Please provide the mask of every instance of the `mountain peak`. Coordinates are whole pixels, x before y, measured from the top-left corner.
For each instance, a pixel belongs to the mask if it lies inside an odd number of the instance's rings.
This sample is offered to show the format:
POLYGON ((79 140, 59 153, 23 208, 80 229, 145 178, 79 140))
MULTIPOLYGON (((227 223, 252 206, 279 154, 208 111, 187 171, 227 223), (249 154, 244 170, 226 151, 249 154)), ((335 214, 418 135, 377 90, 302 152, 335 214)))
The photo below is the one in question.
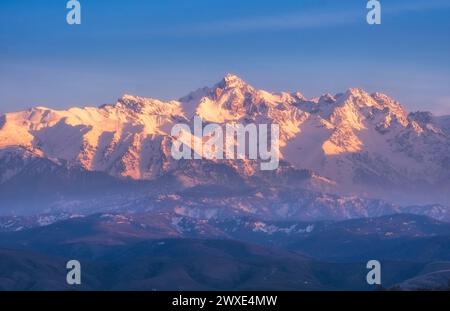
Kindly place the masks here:
POLYGON ((122 97, 117 100, 116 106, 119 105, 123 106, 130 109, 134 110, 138 108, 143 108, 146 106, 153 106, 164 103, 161 101, 156 99, 144 97, 137 96, 128 94, 124 94, 122 97))
POLYGON ((241 87, 248 84, 245 81, 236 75, 234 74, 229 73, 224 76, 224 78, 219 82, 218 86, 221 88, 228 88, 241 87))
POLYGON ((240 77, 236 75, 231 73, 227 73, 224 77, 223 80, 226 81, 243 81, 240 77))
POLYGON ((347 96, 364 97, 371 96, 365 90, 361 88, 353 87, 354 88, 349 88, 346 93, 347 96))
POLYGON ((134 95, 129 94, 125 94, 118 100, 124 100, 122 101, 131 100, 139 100, 139 97, 134 95))

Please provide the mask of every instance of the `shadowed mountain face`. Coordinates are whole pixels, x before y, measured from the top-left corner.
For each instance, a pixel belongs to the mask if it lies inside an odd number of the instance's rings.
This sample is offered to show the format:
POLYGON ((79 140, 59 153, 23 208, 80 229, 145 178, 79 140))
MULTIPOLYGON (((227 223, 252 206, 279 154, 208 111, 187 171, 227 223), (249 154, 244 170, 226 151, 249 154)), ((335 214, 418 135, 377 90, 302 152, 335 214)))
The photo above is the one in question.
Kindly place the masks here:
POLYGON ((258 172, 250 176, 243 176, 238 167, 212 161, 178 161, 178 169, 166 173, 160 177, 153 180, 134 180, 114 177, 102 172, 86 170, 79 166, 68 166, 65 161, 57 162, 37 156, 22 148, 5 149, 4 168, 12 162, 19 171, 0 185, 0 215, 64 214, 88 214, 107 211, 127 211, 141 212, 158 210, 164 212, 173 212, 183 215, 202 218, 256 217, 265 219, 282 220, 294 219, 300 221, 339 220, 404 213, 424 215, 445 221, 450 221, 450 212, 445 205, 436 204, 403 206, 376 199, 366 199, 355 196, 343 196, 320 191, 322 179, 309 170, 299 170, 282 161, 278 170, 269 172, 258 172))

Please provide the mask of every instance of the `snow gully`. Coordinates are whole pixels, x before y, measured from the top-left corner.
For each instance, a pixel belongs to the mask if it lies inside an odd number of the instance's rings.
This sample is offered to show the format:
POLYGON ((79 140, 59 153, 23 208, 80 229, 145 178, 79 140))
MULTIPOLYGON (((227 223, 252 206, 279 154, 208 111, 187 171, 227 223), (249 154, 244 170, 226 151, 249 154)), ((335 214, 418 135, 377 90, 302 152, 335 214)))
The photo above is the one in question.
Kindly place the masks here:
POLYGON ((176 124, 171 131, 171 135, 174 139, 171 151, 172 157, 177 160, 184 159, 198 159, 221 160, 225 158, 231 160, 239 159, 244 161, 247 157, 251 160, 261 160, 260 166, 261 170, 274 170, 278 168, 280 155, 279 128, 279 124, 271 124, 269 129, 269 124, 255 124, 251 123, 245 125, 233 122, 225 124, 225 135, 221 125, 213 123, 207 124, 203 129, 203 122, 200 117, 194 116, 194 134, 191 133, 191 129, 188 124, 176 124))

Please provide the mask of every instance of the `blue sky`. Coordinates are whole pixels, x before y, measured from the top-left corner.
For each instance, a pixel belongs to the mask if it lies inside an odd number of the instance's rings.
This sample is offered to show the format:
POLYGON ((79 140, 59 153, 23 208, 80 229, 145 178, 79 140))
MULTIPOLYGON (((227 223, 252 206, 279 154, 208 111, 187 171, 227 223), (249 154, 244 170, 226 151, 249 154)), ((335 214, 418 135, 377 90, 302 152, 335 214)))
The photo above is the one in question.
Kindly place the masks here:
POLYGON ((1 0, 0 5, 0 112, 14 111, 38 105, 56 108, 72 106, 99 105, 112 102, 125 93, 164 99, 176 99, 197 88, 214 84, 229 72, 237 74, 256 87, 272 91, 300 91, 310 98, 326 92, 337 93, 351 87, 361 87, 371 91, 382 91, 401 101, 410 110, 430 110, 438 114, 450 114, 450 0, 381 0, 383 12, 381 26, 369 26, 366 22, 366 0, 285 0, 281 1, 205 0, 79 0, 82 6, 82 25, 70 26, 66 24, 66 0, 1 0))

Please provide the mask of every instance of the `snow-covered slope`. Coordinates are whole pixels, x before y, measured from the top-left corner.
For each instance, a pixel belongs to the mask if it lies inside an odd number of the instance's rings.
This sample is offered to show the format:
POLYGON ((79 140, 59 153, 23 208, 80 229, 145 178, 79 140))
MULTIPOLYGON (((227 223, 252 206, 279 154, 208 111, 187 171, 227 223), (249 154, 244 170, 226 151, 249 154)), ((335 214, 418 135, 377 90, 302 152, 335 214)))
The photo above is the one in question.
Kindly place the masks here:
MULTIPOLYGON (((300 134, 288 143, 284 153, 286 160, 297 166, 306 167, 336 181, 341 188, 357 193, 366 192, 377 193, 378 189, 398 189, 414 191, 426 188, 448 186, 450 179, 449 153, 450 149, 450 137, 444 126, 446 122, 438 122, 428 113, 421 112, 408 114, 401 105, 385 95, 377 93, 370 95, 361 89, 350 89, 344 94, 337 95, 325 102, 296 104, 301 110, 304 105, 311 113, 310 117, 300 128, 300 134)), ((441 194, 445 192, 441 187, 441 194)))
POLYGON ((65 160, 71 165, 79 165, 88 170, 103 171, 115 176, 130 177, 134 179, 152 179, 171 161, 167 157, 170 146, 167 134, 174 122, 178 122, 184 118, 182 109, 179 102, 162 102, 157 100, 124 95, 116 104, 99 107, 72 108, 66 111, 37 107, 25 111, 14 113, 7 113, 4 117, 4 123, 0 130, 0 150, 14 146, 19 146, 47 158, 65 160))
MULTIPOLYGON (((113 176, 144 180, 151 180, 168 172, 176 171, 181 165, 170 156, 171 139, 170 131, 175 122, 191 123, 194 116, 200 116, 204 121, 222 124, 230 122, 276 124, 280 125, 280 137, 281 157, 295 168, 311 170, 318 188, 327 187, 328 191, 353 195, 403 200, 412 197, 409 203, 414 203, 423 193, 423 200, 432 203, 450 201, 447 189, 450 185, 450 117, 436 117, 426 112, 409 113, 397 102, 386 95, 378 93, 370 94, 360 89, 351 89, 341 94, 332 95, 326 94, 318 98, 307 99, 300 93, 283 93, 275 94, 256 89, 235 75, 229 74, 213 87, 205 87, 193 92, 177 101, 163 102, 153 99, 125 95, 114 104, 99 107, 73 108, 64 111, 40 107, 0 116, 0 150, 5 151, 19 146, 28 153, 70 165, 80 166, 87 170, 105 172, 113 176)), ((246 177, 261 175, 251 161, 221 161, 246 177)), ((14 167, 8 166, 8 171, 1 171, 0 180, 4 181, 15 173, 14 167)), ((195 178, 190 176, 190 183, 195 184, 195 178)))
POLYGON ((235 75, 228 74, 217 84, 211 88, 206 88, 200 89, 180 99, 183 106, 187 112, 188 118, 196 115, 202 118, 205 122, 222 123, 231 122, 248 123, 252 122, 260 124, 279 124, 281 133, 281 145, 299 133, 299 125, 305 121, 309 114, 297 108, 293 104, 304 99, 300 93, 290 94, 286 93, 274 94, 261 90, 257 90, 235 75))
MULTIPOLYGON (((210 122, 273 123, 280 125, 281 139, 281 157, 299 169, 309 169, 336 183, 338 192, 376 197, 397 197, 399 201, 407 200, 411 192, 415 194, 436 190, 433 194, 434 200, 449 202, 449 197, 444 189, 450 185, 450 117, 433 117, 430 113, 424 112, 408 113, 401 104, 384 94, 378 93, 370 94, 361 89, 350 89, 344 93, 335 95, 326 94, 318 98, 308 100, 300 93, 289 93, 273 94, 254 88, 235 75, 227 75, 222 81, 211 88, 200 89, 181 99, 183 106, 188 108, 190 117, 197 115, 210 122)), ((408 203, 412 203, 421 196, 417 195, 408 203)), ((429 200, 425 194, 423 201, 429 200)))

